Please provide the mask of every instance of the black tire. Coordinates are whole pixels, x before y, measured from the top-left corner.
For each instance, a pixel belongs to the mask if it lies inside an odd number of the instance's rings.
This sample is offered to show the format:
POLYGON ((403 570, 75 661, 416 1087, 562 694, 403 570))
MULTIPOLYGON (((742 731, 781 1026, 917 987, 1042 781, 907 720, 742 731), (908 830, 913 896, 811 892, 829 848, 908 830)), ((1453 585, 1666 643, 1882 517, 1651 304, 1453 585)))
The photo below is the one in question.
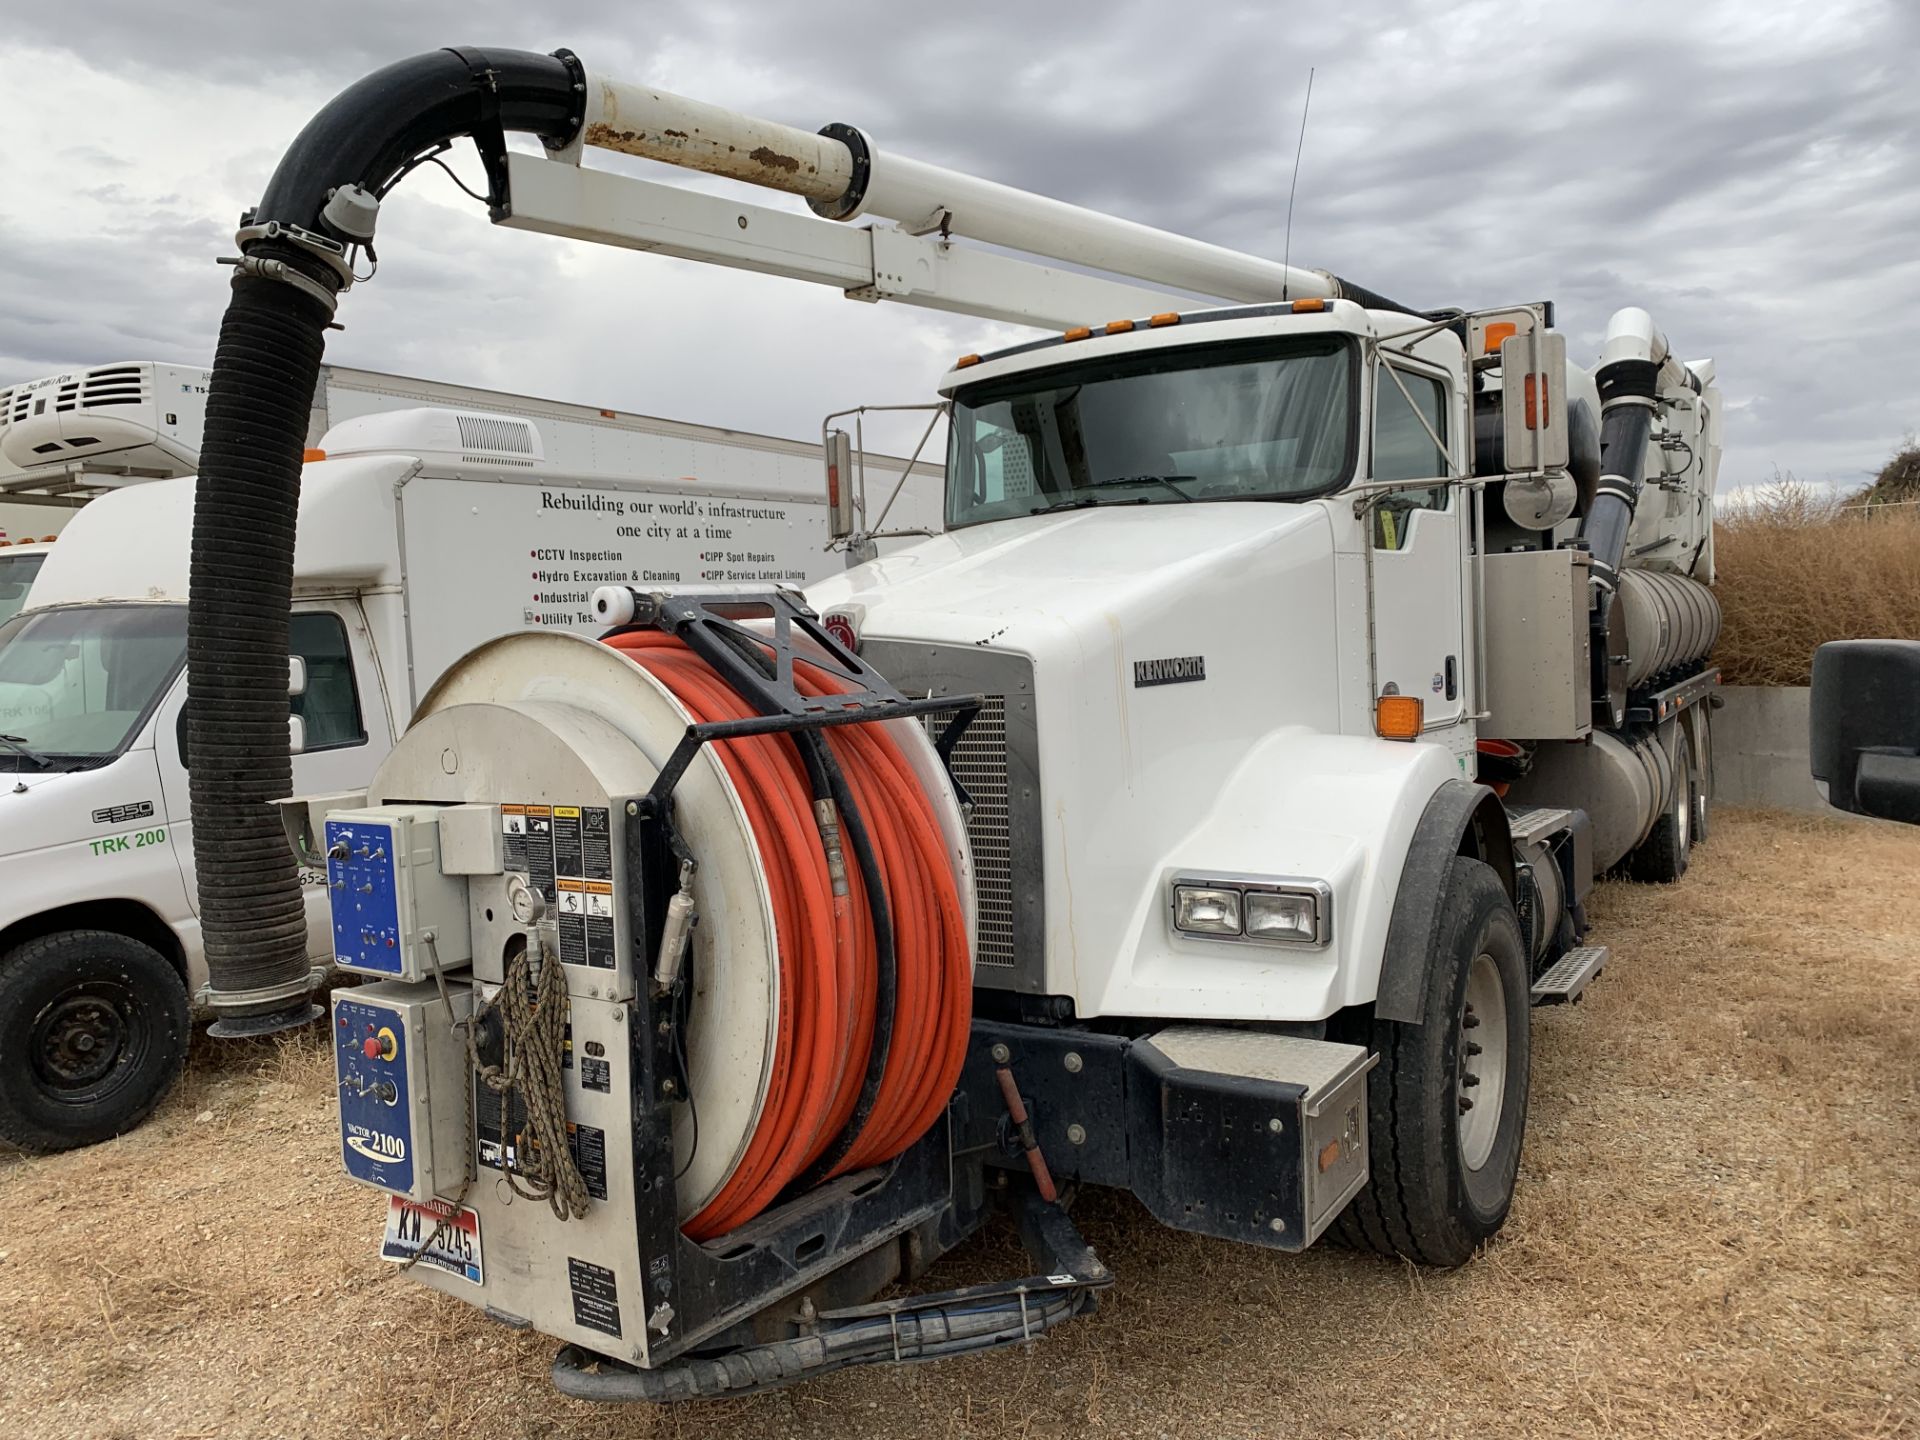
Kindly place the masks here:
POLYGON ((1672 793, 1660 818, 1647 838, 1627 856, 1622 866, 1629 879, 1644 883, 1670 884, 1683 876, 1688 868, 1698 799, 1697 771, 1693 761, 1691 740, 1684 726, 1676 734, 1672 793))
POLYGON ((1457 1268, 1503 1225, 1510 1209, 1525 1129, 1530 1066, 1530 997, 1526 954, 1513 904, 1492 868, 1464 856, 1453 861, 1419 1025, 1374 1021, 1372 1047, 1381 1059, 1369 1076, 1369 1181, 1335 1223, 1338 1238, 1352 1246, 1436 1267, 1457 1268), (1458 1102, 1484 1105, 1472 1035, 1489 1017, 1467 1013, 1470 975, 1483 1001, 1489 985, 1500 1000, 1506 1060, 1496 1084, 1500 1110, 1472 1124, 1482 1127, 1473 1142, 1486 1148, 1470 1161, 1467 1113, 1458 1102))
POLYGON ((127 1132, 145 1120, 165 1097, 183 1069, 190 1035, 189 997, 183 980, 169 961, 148 945, 112 931, 79 930, 54 933, 24 942, 0 958, 0 1139, 34 1152, 53 1152, 94 1144, 127 1132))

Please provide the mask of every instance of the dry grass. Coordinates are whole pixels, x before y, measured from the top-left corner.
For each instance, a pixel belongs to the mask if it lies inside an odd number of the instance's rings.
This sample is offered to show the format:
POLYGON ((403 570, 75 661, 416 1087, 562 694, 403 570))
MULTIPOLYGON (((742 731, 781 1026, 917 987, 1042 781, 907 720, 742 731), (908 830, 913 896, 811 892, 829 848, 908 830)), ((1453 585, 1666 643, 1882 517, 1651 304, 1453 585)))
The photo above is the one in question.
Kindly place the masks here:
MULTIPOLYGON (((1129 1201, 1095 1196, 1079 1213, 1085 1231, 1123 1278, 1100 1311, 1025 1351, 918 1369, 853 1372, 771 1396, 667 1411, 603 1411, 555 1396, 545 1378, 552 1342, 499 1329, 464 1304, 420 1291, 372 1258, 382 1202, 338 1173, 325 1053, 312 1044, 202 1050, 181 1092, 146 1131, 94 1150, 52 1159, 0 1158, 0 1410, 23 1430, 65 1437, 464 1436, 485 1440, 629 1437, 1088 1435, 1206 1436, 1555 1435, 1782 1437, 1913 1435, 1920 1412, 1920 924, 1911 907, 1920 831, 1727 813, 1676 888, 1602 887, 1595 918, 1617 961, 1581 1007, 1540 1016, 1531 1130, 1515 1217, 1494 1246, 1461 1273, 1439 1276, 1329 1249, 1290 1259, 1162 1230, 1129 1201)), ((935 1283, 987 1278, 1019 1266, 1011 1236, 997 1228, 941 1263, 935 1283)))
POLYGON ((1716 534, 1716 589, 1726 620, 1715 655, 1727 684, 1807 685, 1814 648, 1828 640, 1879 637, 1920 639, 1920 505, 1910 501, 1844 509, 1842 499, 1787 478, 1726 508, 1716 534))

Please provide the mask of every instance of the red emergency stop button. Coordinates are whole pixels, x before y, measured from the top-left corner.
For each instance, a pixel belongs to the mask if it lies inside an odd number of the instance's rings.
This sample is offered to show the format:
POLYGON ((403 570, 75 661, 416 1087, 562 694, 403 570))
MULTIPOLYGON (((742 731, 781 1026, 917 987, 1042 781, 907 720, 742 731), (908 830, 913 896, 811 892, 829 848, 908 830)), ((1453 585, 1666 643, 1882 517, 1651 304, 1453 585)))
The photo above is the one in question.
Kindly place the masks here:
POLYGON ((362 1046, 363 1053, 368 1059, 391 1061, 395 1059, 398 1049, 397 1037, 390 1027, 382 1027, 376 1034, 370 1035, 364 1040, 362 1046))

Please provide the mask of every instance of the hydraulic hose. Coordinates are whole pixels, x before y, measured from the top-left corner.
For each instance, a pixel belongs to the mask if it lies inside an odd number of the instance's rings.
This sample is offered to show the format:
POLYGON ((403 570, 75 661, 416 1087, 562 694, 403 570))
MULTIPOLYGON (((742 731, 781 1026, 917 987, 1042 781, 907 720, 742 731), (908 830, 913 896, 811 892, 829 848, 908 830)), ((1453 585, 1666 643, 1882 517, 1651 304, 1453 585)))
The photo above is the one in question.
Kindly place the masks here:
POLYGON ((302 449, 335 298, 349 284, 351 247, 371 243, 371 210, 416 156, 465 135, 476 137, 498 204, 502 204, 504 132, 530 132, 558 145, 578 131, 584 103, 581 69, 570 55, 543 56, 511 51, 443 50, 397 63, 354 84, 320 111, 289 147, 257 208, 242 218, 239 259, 216 350, 196 495, 188 621, 190 792, 201 921, 217 1034, 259 1034, 302 1023, 318 1011, 309 1001, 304 904, 294 861, 269 803, 292 789, 287 732, 287 643, 302 449), (343 187, 359 187, 360 204, 329 218, 329 203, 343 187))
MULTIPOLYGON (((683 1228, 696 1241, 724 1234, 758 1214, 797 1181, 852 1172, 892 1159, 924 1134, 942 1112, 958 1080, 970 1026, 971 976, 964 913, 933 806, 897 744, 881 725, 862 724, 825 729, 830 794, 859 861, 847 874, 844 894, 837 893, 816 810, 821 777, 792 738, 772 735, 720 742, 719 754, 742 799, 766 872, 774 915, 780 1000, 766 1099, 741 1161, 719 1191, 683 1228), (892 1005, 883 1004, 882 960, 892 959, 892 1005), (869 1057, 880 1060, 876 1081, 870 1074, 869 1057), (885 903, 869 903, 877 883, 885 903)), ((747 704, 682 642, 658 631, 632 630, 605 639, 656 676, 699 723, 750 715, 747 704)), ((796 684, 808 696, 832 693, 843 683, 803 660, 795 665, 796 684)))

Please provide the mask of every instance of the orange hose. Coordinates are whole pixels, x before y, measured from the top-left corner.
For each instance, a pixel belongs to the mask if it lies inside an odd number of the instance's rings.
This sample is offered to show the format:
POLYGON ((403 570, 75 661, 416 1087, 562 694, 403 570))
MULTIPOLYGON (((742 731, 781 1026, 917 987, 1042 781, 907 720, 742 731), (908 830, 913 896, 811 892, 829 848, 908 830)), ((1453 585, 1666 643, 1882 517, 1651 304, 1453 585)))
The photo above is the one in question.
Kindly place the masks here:
MULTIPOLYGON (((834 896, 813 812, 807 772, 791 736, 767 735, 714 744, 739 793, 767 874, 774 917, 780 1000, 770 1075, 763 1108, 741 1161, 720 1190, 683 1228, 691 1239, 708 1240, 754 1218, 824 1153, 853 1117, 863 1085, 875 1029, 878 952, 862 874, 848 847, 848 895, 834 896)), ((891 1160, 923 1135, 943 1111, 958 1080, 970 1026, 971 972, 962 905, 934 807, 892 735, 880 724, 860 724, 822 730, 867 826, 891 914, 896 952, 896 1000, 890 1047, 872 1113, 833 1174, 842 1174, 891 1160)), ((744 718, 753 712, 680 640, 656 631, 632 631, 605 639, 660 679, 698 722, 744 718)), ((803 661, 795 665, 796 684, 809 696, 845 689, 839 678, 803 661)))

